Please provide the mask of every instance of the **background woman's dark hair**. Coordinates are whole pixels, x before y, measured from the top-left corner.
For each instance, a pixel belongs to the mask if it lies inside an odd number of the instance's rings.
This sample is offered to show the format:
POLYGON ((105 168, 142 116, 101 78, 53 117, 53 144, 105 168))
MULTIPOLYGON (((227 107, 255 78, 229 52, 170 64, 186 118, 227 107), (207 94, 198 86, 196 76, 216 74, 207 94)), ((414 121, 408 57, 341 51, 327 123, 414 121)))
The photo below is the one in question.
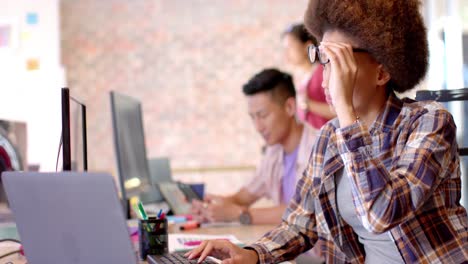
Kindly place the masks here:
POLYGON ((301 24, 295 24, 291 25, 283 32, 282 37, 285 37, 286 35, 290 35, 294 37, 298 40, 303 43, 310 41, 315 45, 317 46, 318 44, 317 39, 308 32, 304 25, 305 24, 299 23, 301 24))
POLYGON ((287 99, 291 97, 296 98, 296 91, 290 74, 282 72, 273 68, 265 69, 253 76, 243 87, 243 93, 248 96, 254 95, 258 93, 265 92, 270 92, 272 96, 276 101, 280 103, 284 103, 287 99))
POLYGON ((304 19, 307 28, 317 39, 322 39, 324 32, 328 30, 339 30, 345 33, 355 41, 359 47, 368 50, 373 57, 392 75, 388 87, 398 92, 404 92, 412 89, 424 78, 428 67, 428 49, 427 34, 423 19, 419 11, 420 5, 420 0, 310 0, 304 19))

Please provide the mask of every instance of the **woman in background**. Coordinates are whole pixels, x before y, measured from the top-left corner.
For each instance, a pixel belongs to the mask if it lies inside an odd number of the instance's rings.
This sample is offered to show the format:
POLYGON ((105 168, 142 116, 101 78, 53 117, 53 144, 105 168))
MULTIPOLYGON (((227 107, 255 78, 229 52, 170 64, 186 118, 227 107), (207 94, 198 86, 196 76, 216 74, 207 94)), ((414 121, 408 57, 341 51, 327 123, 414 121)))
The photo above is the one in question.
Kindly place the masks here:
POLYGON ((298 75, 296 79, 298 83, 295 87, 298 87, 297 93, 298 103, 298 117, 303 121, 308 123, 315 128, 319 129, 329 120, 336 116, 330 109, 327 103, 322 84, 323 67, 319 64, 311 64, 307 52, 308 45, 312 44, 317 45, 317 40, 307 32, 303 24, 294 24, 287 28, 282 37, 287 62, 297 68, 298 75))

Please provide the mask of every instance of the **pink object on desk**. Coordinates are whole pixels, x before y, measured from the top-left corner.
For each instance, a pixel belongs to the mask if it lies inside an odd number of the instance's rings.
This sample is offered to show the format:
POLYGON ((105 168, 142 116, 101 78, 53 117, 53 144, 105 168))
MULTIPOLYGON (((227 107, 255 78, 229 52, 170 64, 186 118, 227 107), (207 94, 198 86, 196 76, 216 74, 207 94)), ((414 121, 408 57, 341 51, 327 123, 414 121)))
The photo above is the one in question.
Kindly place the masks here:
POLYGON ((129 232, 131 236, 139 234, 138 233, 138 227, 135 227, 131 226, 133 227, 128 227, 129 232))
POLYGON ((130 233, 130 237, 132 242, 138 242, 139 240, 138 227, 128 227, 129 233, 130 233))
POLYGON ((137 234, 131 236, 131 241, 134 242, 139 242, 139 235, 137 234))
MULTIPOLYGON (((186 246, 198 246, 205 240, 196 240, 192 241, 188 241, 183 244, 186 246)), ((214 239, 217 240, 224 240, 229 241, 229 239, 227 238, 221 238, 219 239, 214 239)))
POLYGON ((198 246, 203 242, 200 240, 196 241, 188 241, 183 244, 186 246, 198 246))

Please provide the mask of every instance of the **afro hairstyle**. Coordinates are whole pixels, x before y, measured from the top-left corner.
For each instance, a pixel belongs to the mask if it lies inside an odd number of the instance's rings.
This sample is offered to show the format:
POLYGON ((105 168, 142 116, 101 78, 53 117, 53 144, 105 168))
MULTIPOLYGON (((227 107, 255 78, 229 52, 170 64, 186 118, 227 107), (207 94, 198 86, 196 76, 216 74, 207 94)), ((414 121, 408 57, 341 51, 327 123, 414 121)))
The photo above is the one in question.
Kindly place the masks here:
POLYGON ((323 39, 323 34, 328 30, 338 30, 350 36, 362 48, 366 49, 392 76, 387 86, 397 92, 404 92, 412 89, 424 78, 428 67, 428 45, 426 28, 419 10, 420 0, 310 0, 304 19, 306 28, 319 40, 323 39))

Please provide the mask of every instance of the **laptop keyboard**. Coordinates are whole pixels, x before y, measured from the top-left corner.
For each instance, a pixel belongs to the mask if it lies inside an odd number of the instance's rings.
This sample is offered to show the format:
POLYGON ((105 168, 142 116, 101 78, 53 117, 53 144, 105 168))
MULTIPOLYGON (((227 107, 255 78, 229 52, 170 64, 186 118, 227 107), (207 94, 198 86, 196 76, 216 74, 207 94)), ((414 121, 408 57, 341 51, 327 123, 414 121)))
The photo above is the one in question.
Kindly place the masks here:
MULTIPOLYGON (((196 259, 190 260, 183 256, 184 253, 170 253, 172 254, 157 255, 153 255, 149 256, 149 263, 158 264, 166 264, 179 263, 186 264, 184 263, 191 264, 196 264, 198 260, 199 259, 196 259)), ((216 264, 216 261, 206 260, 200 263, 207 264, 216 264)))

